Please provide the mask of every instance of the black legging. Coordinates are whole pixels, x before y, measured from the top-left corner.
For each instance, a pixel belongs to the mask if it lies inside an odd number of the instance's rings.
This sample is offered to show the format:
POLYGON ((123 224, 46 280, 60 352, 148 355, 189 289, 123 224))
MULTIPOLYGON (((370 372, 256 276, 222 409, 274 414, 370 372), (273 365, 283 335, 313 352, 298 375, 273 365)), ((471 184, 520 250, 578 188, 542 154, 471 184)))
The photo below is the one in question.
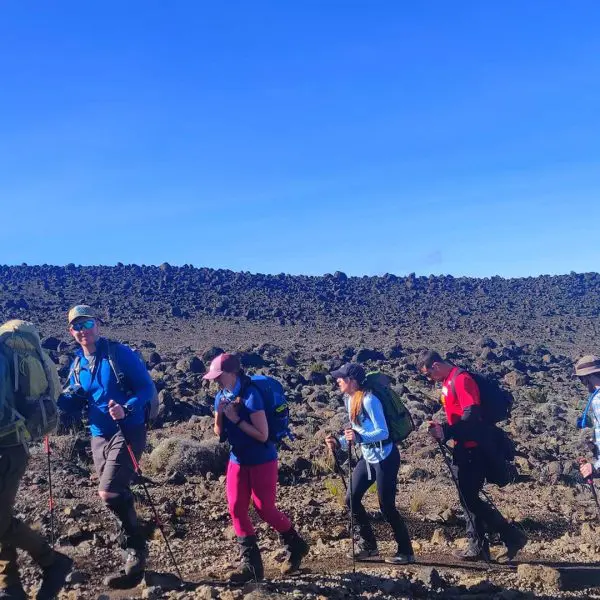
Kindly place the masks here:
POLYGON ((358 462, 352 473, 352 489, 347 493, 346 502, 349 509, 352 504, 352 509, 357 522, 360 536, 365 547, 369 549, 376 548, 377 543, 367 514, 362 503, 362 498, 371 485, 376 482, 380 509, 385 518, 392 527, 395 539, 398 545, 398 552, 407 555, 413 555, 413 549, 406 525, 396 507, 395 501, 397 484, 397 479, 400 463, 400 455, 398 449, 394 444, 391 452, 386 459, 378 463, 370 463, 371 479, 369 479, 366 461, 362 457, 358 462), (350 493, 352 501, 350 504, 350 493))

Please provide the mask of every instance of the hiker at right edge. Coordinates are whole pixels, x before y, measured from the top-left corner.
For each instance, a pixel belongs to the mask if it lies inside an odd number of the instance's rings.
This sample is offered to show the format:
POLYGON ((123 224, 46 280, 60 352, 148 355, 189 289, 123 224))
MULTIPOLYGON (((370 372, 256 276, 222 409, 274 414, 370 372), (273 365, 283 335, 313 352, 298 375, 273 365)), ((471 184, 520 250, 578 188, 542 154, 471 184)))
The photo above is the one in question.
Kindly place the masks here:
POLYGON ((469 544, 466 550, 455 555, 463 560, 490 560, 489 546, 485 531, 498 533, 506 548, 501 556, 502 560, 511 561, 527 542, 527 536, 517 527, 506 520, 495 507, 481 498, 480 494, 486 479, 486 461, 480 442, 485 431, 481 413, 480 391, 476 382, 471 375, 445 360, 435 351, 428 350, 421 353, 417 362, 417 368, 422 375, 435 382, 442 383, 441 402, 445 410, 447 423, 443 424, 433 421, 429 421, 429 433, 434 439, 442 444, 450 440, 454 442, 452 453, 452 468, 458 482, 458 486, 464 511, 469 511, 470 515, 466 515, 466 531, 469 544))
POLYGON ((398 551, 393 556, 386 558, 385 562, 396 564, 414 563, 415 559, 410 537, 405 523, 396 507, 396 493, 400 459, 398 447, 391 441, 381 401, 365 386, 366 374, 362 366, 355 363, 347 363, 331 373, 344 396, 344 400, 350 419, 350 425, 339 439, 328 435, 325 441, 332 453, 339 447, 347 452, 350 444, 359 446, 363 456, 357 463, 352 473, 352 485, 347 494, 346 503, 353 514, 358 529, 359 539, 354 555, 355 559, 362 560, 379 554, 376 539, 367 513, 362 503, 362 498, 371 485, 376 482, 379 505, 382 513, 392 528, 398 551))
POLYGON ((594 462, 583 461, 580 467, 580 471, 585 480, 589 480, 600 475, 600 357, 592 355, 587 355, 579 359, 575 365, 575 375, 587 389, 589 394, 585 410, 582 416, 577 423, 577 428, 582 429, 591 426, 594 430, 593 442, 594 446, 594 462))

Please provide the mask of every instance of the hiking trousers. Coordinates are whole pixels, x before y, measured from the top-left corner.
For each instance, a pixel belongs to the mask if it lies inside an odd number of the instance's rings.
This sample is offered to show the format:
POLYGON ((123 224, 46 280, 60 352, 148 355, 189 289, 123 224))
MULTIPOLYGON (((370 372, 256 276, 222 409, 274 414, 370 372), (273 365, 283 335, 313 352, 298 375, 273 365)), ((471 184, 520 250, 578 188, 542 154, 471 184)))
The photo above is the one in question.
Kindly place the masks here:
POLYGON ((453 470, 458 480, 459 488, 465 504, 463 508, 469 511, 471 519, 466 514, 466 533, 471 543, 480 546, 485 539, 486 530, 492 533, 499 533, 503 540, 510 532, 510 525, 497 509, 479 496, 485 482, 485 464, 483 455, 479 447, 468 448, 458 445, 454 448, 453 457, 453 470))
POLYGON ((55 558, 53 550, 40 534, 14 516, 14 508, 16 496, 20 482, 25 472, 29 456, 28 451, 22 444, 18 446, 0 447, 0 590, 19 583, 19 578, 16 549, 19 548, 29 553, 35 562, 43 568, 49 566, 55 558))
POLYGON ((381 462, 367 464, 364 458, 360 459, 352 473, 352 488, 347 492, 346 503, 349 509, 351 508, 356 519, 362 544, 368 549, 375 549, 377 545, 374 533, 366 511, 362 503, 363 496, 371 486, 376 482, 380 510, 391 527, 398 547, 398 552, 407 555, 413 555, 411 540, 405 523, 396 507, 396 500, 397 480, 400 463, 400 456, 398 448, 393 444, 392 452, 381 462), (371 473, 371 478, 369 478, 369 469, 371 473))
POLYGON ((250 499, 252 501, 259 516, 279 533, 285 533, 293 527, 289 518, 276 508, 276 490, 278 478, 278 460, 256 465, 240 465, 230 460, 228 464, 226 478, 226 492, 229 510, 235 532, 238 537, 255 536, 255 530, 249 515, 250 499))

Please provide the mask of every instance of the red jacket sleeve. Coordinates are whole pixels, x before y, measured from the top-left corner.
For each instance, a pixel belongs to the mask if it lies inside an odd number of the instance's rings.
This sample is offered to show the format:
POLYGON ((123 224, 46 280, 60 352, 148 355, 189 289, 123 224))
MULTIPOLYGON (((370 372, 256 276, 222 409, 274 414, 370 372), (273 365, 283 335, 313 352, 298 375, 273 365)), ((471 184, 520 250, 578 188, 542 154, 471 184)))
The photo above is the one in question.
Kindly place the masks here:
POLYGON ((468 373, 462 373, 454 380, 454 385, 456 392, 457 399, 463 410, 472 405, 480 405, 480 395, 478 387, 474 379, 468 373))

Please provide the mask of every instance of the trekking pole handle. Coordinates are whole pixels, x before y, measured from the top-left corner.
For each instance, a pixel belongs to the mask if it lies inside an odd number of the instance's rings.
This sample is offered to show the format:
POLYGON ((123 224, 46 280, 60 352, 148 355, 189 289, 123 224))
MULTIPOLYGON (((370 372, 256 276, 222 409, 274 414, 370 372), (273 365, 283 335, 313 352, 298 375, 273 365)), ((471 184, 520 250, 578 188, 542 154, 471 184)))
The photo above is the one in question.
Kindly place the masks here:
MULTIPOLYGON (((586 458, 582 457, 578 457, 578 463, 580 466, 589 462, 586 458)), ((588 478, 584 477, 585 482, 589 484, 593 484, 593 477, 591 474, 588 478)))

